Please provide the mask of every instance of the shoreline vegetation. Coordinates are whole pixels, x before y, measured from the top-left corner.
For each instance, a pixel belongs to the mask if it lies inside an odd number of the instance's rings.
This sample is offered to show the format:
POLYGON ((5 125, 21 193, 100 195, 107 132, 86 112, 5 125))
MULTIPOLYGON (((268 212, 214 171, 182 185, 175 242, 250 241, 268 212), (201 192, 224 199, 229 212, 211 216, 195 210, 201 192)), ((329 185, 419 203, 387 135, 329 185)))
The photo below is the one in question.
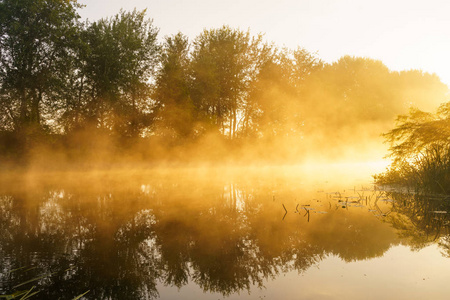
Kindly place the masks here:
POLYGON ((441 105, 436 113, 429 113, 421 111, 417 109, 412 109, 408 115, 402 115, 398 117, 396 127, 384 135, 386 139, 390 144, 389 155, 393 162, 386 172, 375 176, 376 183, 384 185, 395 185, 410 188, 416 192, 450 195, 450 101, 441 105))
POLYGON ((397 115, 404 115, 410 107, 415 107, 409 116, 398 117, 399 125, 385 136, 392 145, 391 154, 394 162, 389 171, 376 177, 378 183, 425 185, 436 191, 449 193, 448 104, 443 104, 436 114, 424 113, 448 101, 449 89, 436 75, 417 70, 391 71, 380 61, 363 57, 344 56, 332 63, 326 63, 316 54, 303 48, 287 49, 266 41, 263 34, 256 34, 227 26, 204 30, 191 40, 182 33, 161 37, 146 11, 120 11, 114 16, 95 21, 81 20, 78 11, 83 7, 73 0, 13 1, 3 0, 0 6, 0 171, 53 170, 79 170, 173 166, 269 165, 299 163, 317 158, 327 160, 350 158, 356 160, 371 159, 384 150, 380 133, 390 131, 397 115))

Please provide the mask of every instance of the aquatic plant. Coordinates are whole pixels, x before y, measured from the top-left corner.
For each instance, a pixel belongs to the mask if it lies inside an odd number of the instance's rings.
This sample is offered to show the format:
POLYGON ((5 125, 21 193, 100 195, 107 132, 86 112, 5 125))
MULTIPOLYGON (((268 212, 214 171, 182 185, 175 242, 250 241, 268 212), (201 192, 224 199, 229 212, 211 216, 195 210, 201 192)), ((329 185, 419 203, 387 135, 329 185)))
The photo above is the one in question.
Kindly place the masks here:
MULTIPOLYGON (((40 282, 42 280, 48 278, 53 275, 57 274, 57 272, 52 273, 43 273, 30 279, 23 281, 11 287, 12 292, 5 294, 0 295, 0 299, 18 299, 23 300, 33 298, 33 299, 36 297, 33 297, 41 292, 40 287, 41 289, 40 282), (32 283, 36 283, 30 288, 22 289, 26 286, 32 283)), ((31 267, 29 268, 25 267, 21 267, 9 271, 9 275, 13 274, 21 273, 18 275, 23 276, 29 271, 37 270, 37 267, 31 267)), ((72 298, 72 300, 77 300, 82 298, 91 291, 89 290, 72 298)), ((74 268, 72 267, 62 271, 66 272, 74 268)))

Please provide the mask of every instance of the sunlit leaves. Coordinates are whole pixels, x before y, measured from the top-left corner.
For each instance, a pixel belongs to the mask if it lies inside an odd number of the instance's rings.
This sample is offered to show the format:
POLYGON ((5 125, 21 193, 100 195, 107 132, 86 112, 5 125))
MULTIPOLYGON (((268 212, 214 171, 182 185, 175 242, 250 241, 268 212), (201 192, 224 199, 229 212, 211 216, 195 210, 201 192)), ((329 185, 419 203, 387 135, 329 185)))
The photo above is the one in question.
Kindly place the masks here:
POLYGON ((186 36, 180 33, 166 38, 163 47, 160 59, 160 66, 157 73, 155 88, 153 96, 158 102, 159 110, 157 124, 157 133, 163 135, 167 138, 171 137, 178 138, 183 138, 192 134, 193 128, 194 109, 190 94, 190 71, 189 42, 186 36))
POLYGON ((390 143, 390 156, 393 160, 390 170, 378 178, 379 181, 385 183, 405 183, 412 184, 421 189, 428 189, 436 192, 445 193, 450 192, 450 119, 448 113, 449 102, 441 105, 436 114, 424 112, 417 109, 411 109, 410 114, 399 116, 397 120, 397 126, 385 135, 386 140, 390 143))
POLYGON ((97 127, 112 129, 124 136, 137 136, 145 121, 142 115, 149 111, 149 97, 150 89, 149 82, 156 66, 157 55, 159 50, 156 40, 157 32, 151 21, 145 19, 145 11, 139 12, 135 11, 131 12, 122 12, 109 19, 103 19, 88 25, 84 33, 88 48, 87 53, 83 56, 84 66, 79 74, 85 78, 85 86, 83 92, 87 101, 84 109, 87 115, 97 127))
POLYGON ((195 106, 205 121, 209 122, 215 126, 224 134, 228 134, 231 138, 235 137, 242 124, 240 120, 249 90, 250 83, 254 80, 259 71, 261 55, 265 51, 266 47, 262 41, 262 36, 251 36, 249 32, 245 32, 224 26, 218 29, 205 30, 193 41, 192 64, 192 74, 193 78, 192 89, 192 98, 195 106))
POLYGON ((397 118, 397 126, 385 135, 386 140, 391 144, 391 155, 397 160, 401 160, 418 154, 435 144, 439 144, 444 146, 449 144, 450 140, 450 120, 443 112, 448 107, 448 103, 442 105, 438 111, 439 113, 435 114, 424 112, 414 108, 411 109, 409 115, 402 115, 397 118))

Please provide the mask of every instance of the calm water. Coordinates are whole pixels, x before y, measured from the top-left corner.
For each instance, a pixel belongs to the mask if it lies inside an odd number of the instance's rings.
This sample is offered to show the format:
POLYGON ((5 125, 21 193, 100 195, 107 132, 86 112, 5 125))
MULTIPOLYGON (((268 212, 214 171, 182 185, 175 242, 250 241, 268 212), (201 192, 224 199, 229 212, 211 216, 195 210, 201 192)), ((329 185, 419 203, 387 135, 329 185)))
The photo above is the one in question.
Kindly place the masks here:
POLYGON ((83 299, 401 299, 448 299, 450 292, 450 268, 449 201, 436 197, 421 198, 413 195, 401 195, 375 189, 369 175, 381 171, 377 164, 312 164, 285 168, 197 169, 113 172, 10 175, 2 177, 0 188, 0 295, 31 289, 39 292, 29 299, 72 299, 84 293, 83 299))

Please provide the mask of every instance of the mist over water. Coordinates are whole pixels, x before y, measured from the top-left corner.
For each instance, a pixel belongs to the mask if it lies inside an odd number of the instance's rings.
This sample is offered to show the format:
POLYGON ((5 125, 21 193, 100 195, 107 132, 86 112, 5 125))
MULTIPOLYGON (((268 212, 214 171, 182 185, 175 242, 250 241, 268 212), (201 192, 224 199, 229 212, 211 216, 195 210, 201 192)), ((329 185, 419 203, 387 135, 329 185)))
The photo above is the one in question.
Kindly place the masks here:
POLYGON ((158 31, 144 11, 121 11, 111 18, 81 22, 76 1, 5 1, 0 1, 0 195, 0 296, 9 298, 58 299, 175 299, 246 298, 297 299, 300 294, 310 299, 424 299, 446 299, 450 291, 447 278, 450 252, 449 211, 450 172, 449 89, 436 75, 417 70, 393 72, 380 61, 369 58, 345 56, 332 63, 324 63, 318 55, 300 47, 291 50, 264 41, 263 35, 224 26, 201 31, 193 41, 180 33, 158 40, 158 31))
MULTIPOLYGON (((2 90, 0 117, 0 169, 79 169, 165 166, 176 165, 259 165, 295 164, 313 160, 379 160, 385 155, 388 146, 383 144, 382 134, 394 127, 397 116, 407 114, 410 106, 431 112, 448 99, 448 87, 435 75, 416 70, 396 72, 390 70, 380 61, 368 58, 345 56, 332 63, 324 63, 318 55, 300 47, 293 49, 282 48, 264 41, 262 35, 225 26, 218 28, 206 29, 191 41, 181 33, 166 37, 163 43, 157 42, 158 31, 142 11, 122 12, 113 17, 75 25, 77 4, 71 1, 65 4, 72 15, 61 15, 61 21, 74 32, 73 40, 68 39, 68 45, 48 44, 39 39, 43 50, 27 53, 35 59, 27 62, 17 53, 28 40, 22 40, 15 30, 14 19, 7 19, 4 38, 11 43, 4 46, 5 71, 1 78, 2 90), (58 58, 58 65, 50 68, 32 62, 48 59, 46 44, 56 52, 69 48, 74 52, 58 58), (13 71, 24 65, 28 67, 17 77, 13 71), (83 43, 76 39, 78 35, 83 37, 83 43), (28 69, 41 70, 29 73, 28 69)), ((56 39, 59 32, 45 31, 41 34, 47 34, 49 39, 56 39)), ((13 6, 9 7, 12 16, 16 11, 13 6)), ((54 20, 45 20, 51 25, 54 20)))
POLYGON ((446 285, 441 286, 448 264, 448 222, 446 214, 437 214, 439 221, 417 223, 414 218, 426 220, 431 211, 442 211, 437 202, 421 210, 406 198, 395 198, 373 186, 370 173, 385 166, 379 163, 342 163, 307 164, 277 167, 168 168, 147 170, 30 173, 3 180, 0 186, 0 262, 3 268, 0 274, 0 289, 3 294, 12 291, 16 285, 39 277, 22 288, 37 287, 36 299, 57 298, 62 295, 72 298, 87 291, 86 299, 160 299, 187 297, 212 298, 297 297, 300 287, 314 299, 320 299, 324 293, 337 300, 344 292, 351 299, 383 297, 383 288, 375 291, 370 288, 374 283, 382 285, 386 277, 390 282, 390 294, 406 298, 424 294, 412 283, 426 278, 426 285, 432 287, 435 298, 440 300, 448 291, 446 285), (401 264, 424 260, 433 265, 433 269, 418 269, 405 277, 390 274, 401 264), (403 289, 404 283, 412 287, 407 290, 403 289))

